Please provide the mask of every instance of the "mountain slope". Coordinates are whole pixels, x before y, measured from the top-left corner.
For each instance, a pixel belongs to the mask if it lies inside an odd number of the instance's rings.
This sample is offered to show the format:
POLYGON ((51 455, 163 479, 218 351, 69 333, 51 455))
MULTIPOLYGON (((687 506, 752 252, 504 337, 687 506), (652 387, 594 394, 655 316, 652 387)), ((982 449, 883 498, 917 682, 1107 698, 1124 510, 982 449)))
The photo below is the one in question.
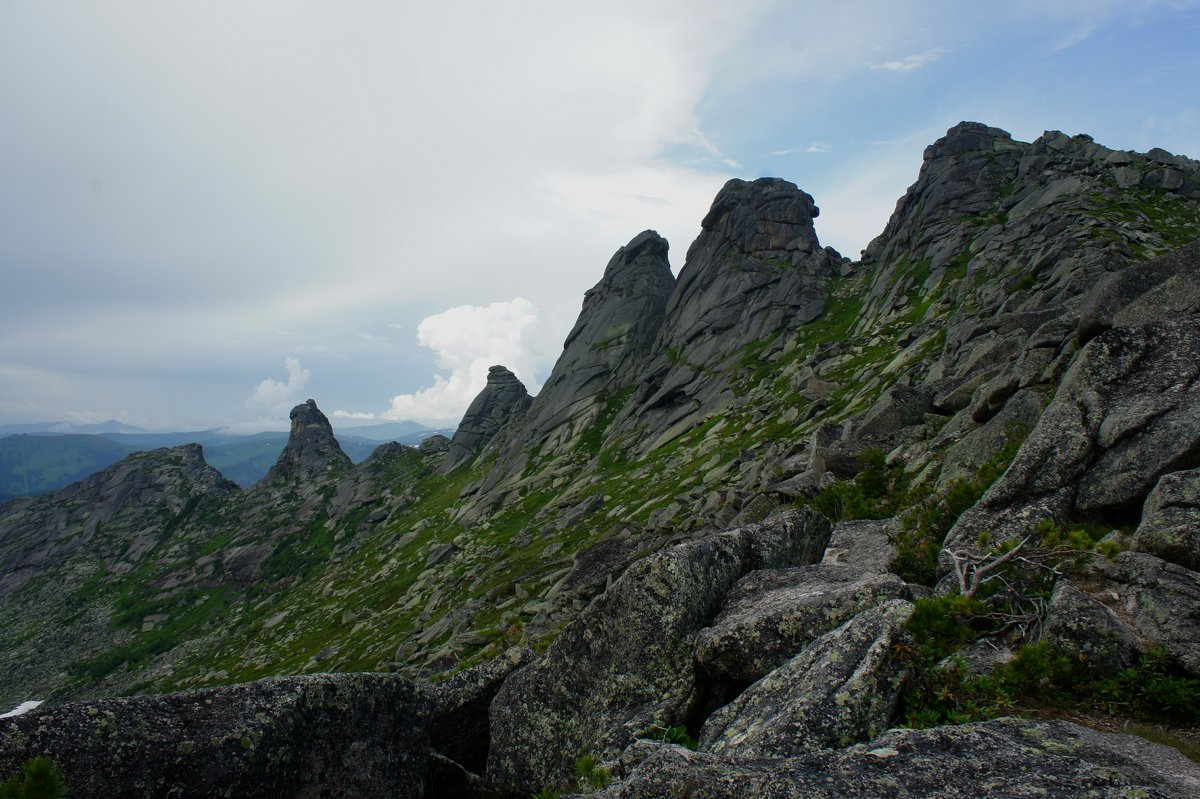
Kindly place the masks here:
MULTIPOLYGON (((389 668, 419 673, 479 662, 520 643, 544 646, 637 558, 718 529, 755 521, 786 505, 811 504, 832 515, 904 516, 969 485, 974 503, 1036 424, 1086 340, 1076 335, 1095 286, 1200 234, 1196 162, 1157 151, 1143 155, 1110 151, 1085 138, 1052 133, 1024 144, 993 128, 964 122, 929 148, 919 176, 861 262, 852 263, 818 244, 813 199, 785 180, 731 181, 719 194, 675 282, 668 278, 665 242, 647 231, 617 253, 584 307, 546 389, 531 401, 515 390, 478 439, 455 456, 387 446, 356 467, 340 458, 315 407, 300 406, 287 456, 263 485, 222 498, 208 513, 153 528, 153 557, 133 563, 77 546, 66 559, 46 564, 0 611, 4 700, 21 701, 29 691, 57 698, 216 684, 282 673, 389 668), (95 641, 43 655, 46 625, 70 627, 85 617, 118 635, 114 647, 95 641)), ((901 534, 899 570, 909 582, 936 580, 941 539, 958 513, 901 534)), ((12 508, 2 508, 0 549, 8 550, 12 508)), ((1128 524, 1101 511, 1093 522, 1128 524)), ((1187 455, 1171 468, 1196 466, 1187 455)))

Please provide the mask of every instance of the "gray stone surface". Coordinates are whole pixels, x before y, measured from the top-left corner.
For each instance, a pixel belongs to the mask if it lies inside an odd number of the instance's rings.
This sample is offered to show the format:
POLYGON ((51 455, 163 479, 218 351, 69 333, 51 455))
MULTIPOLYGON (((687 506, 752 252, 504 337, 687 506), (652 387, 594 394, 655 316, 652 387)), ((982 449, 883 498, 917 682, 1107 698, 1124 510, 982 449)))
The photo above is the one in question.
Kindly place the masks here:
POLYGON ((48 754, 62 769, 72 797, 224 797, 273 796, 304 797, 421 796, 429 744, 427 702, 416 687, 400 677, 377 673, 280 678, 222 688, 197 690, 161 696, 97 700, 41 709, 16 718, 0 720, 0 775, 14 773, 30 756, 48 754))
MULTIPOLYGON (((825 307, 827 277, 838 273, 842 262, 838 253, 820 247, 812 222, 819 212, 811 197, 789 182, 769 177, 753 181, 731 180, 719 192, 701 226, 701 233, 690 248, 666 308, 666 317, 654 347, 656 357, 645 370, 632 400, 616 418, 613 428, 621 434, 640 430, 665 431, 728 404, 728 377, 721 368, 751 345, 759 345, 782 331, 794 331, 819 316, 825 307)), ((643 449, 655 444, 656 435, 644 439, 643 449)))
POLYGON ((1200 241, 1196 241, 1175 252, 1149 262, 1134 265, 1105 277, 1085 298, 1081 307, 1077 336, 1085 341, 1112 327, 1134 326, 1162 321, 1166 319, 1200 315, 1200 241))
POLYGON ((1115 597, 1112 601, 1113 608, 1150 647, 1160 646, 1193 676, 1200 677, 1200 573, 1146 554, 1127 552, 1118 555, 1112 563, 1102 562, 1098 567, 1103 575, 1113 582, 1106 591, 1115 597))
POLYGON ((772 520, 678 545, 637 561, 603 594, 566 627, 539 661, 511 675, 492 704, 487 779, 506 789, 534 791, 572 776, 575 759, 584 754, 612 757, 651 725, 673 726, 680 723, 697 690, 691 659, 697 632, 711 622, 726 591, 749 570, 813 562, 819 558, 829 538, 830 522, 806 509, 785 514, 772 520))
POLYGON ((1141 521, 1133 537, 1133 545, 1136 550, 1150 554, 1193 570, 1200 570, 1200 468, 1163 475, 1147 498, 1142 511, 1141 521))
POLYGON ((840 748, 875 736, 887 728, 893 714, 905 670, 893 656, 893 648, 914 608, 904 600, 893 600, 865 611, 816 640, 801 652, 751 686, 729 704, 710 715, 700 734, 701 750, 735 759, 756 760, 785 757, 816 749, 840 748))
POLYGON ((970 544, 982 529, 990 529, 994 540, 1028 535, 1038 520, 1051 519, 1060 523, 1069 518, 1125 513, 1139 507, 1162 475, 1190 466, 1200 452, 1200 320, 1186 320, 1110 330, 1094 338, 1080 353, 1064 377, 1055 396, 1020 449, 1010 468, 988 491, 979 504, 961 517, 947 539, 955 545, 970 544))
POLYGON ((889 574, 863 574, 860 570, 847 566, 815 565, 793 569, 756 571, 743 578, 727 595, 721 612, 711 627, 701 631, 697 640, 696 659, 708 674, 724 680, 747 683, 757 680, 793 657, 818 636, 837 627, 859 613, 888 600, 908 596, 905 584, 899 577, 889 574))
POLYGON ((467 463, 485 447, 507 423, 522 416, 533 402, 525 387, 515 375, 505 367, 497 365, 490 367, 485 387, 467 409, 450 443, 448 453, 440 468, 447 473, 467 463))
POLYGON ((520 445, 539 450, 553 433, 550 449, 573 439, 603 410, 603 401, 632 384, 645 366, 664 321, 667 303, 676 283, 667 259, 668 242, 650 229, 635 237, 612 257, 600 282, 585 294, 582 310, 549 377, 531 406, 520 445))
POLYGON ((1134 634, 1111 609, 1077 588, 1069 580, 1061 579, 1055 587, 1048 605, 1044 625, 1043 638, 1056 648, 1068 654, 1094 676, 1105 677, 1136 665, 1138 656, 1143 649, 1134 634))
POLYGON ((902 799, 997 799, 1001 797, 1054 797, 1058 799, 1189 799, 1200 794, 1200 766, 1171 748, 1131 736, 1102 733, 1065 722, 1005 719, 924 730, 892 730, 873 740, 838 752, 821 751, 790 758, 739 761, 673 746, 644 747, 641 762, 630 769, 627 778, 594 795, 598 799, 659 799, 678 795, 709 799, 902 799))

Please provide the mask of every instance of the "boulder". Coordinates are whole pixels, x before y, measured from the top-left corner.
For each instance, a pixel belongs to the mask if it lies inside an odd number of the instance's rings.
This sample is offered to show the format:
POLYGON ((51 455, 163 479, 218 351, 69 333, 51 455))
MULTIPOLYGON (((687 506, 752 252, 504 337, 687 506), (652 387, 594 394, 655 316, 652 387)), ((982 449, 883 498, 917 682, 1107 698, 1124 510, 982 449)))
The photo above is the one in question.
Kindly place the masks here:
POLYGON ((1066 799, 1137 796, 1146 799, 1180 799, 1200 794, 1200 766, 1172 748, 1132 736, 1104 733, 1061 721, 1004 719, 922 730, 894 729, 871 741, 837 752, 819 751, 782 759, 742 760, 667 745, 648 748, 640 764, 633 765, 625 779, 591 796, 597 799, 659 799, 670 796, 703 797, 707 799, 757 799, 761 797, 804 797, 836 799, 879 799, 883 797, 923 797, 927 799, 985 799, 1044 796, 1066 799))
POLYGON ((1145 501, 1140 523, 1133 537, 1133 547, 1138 551, 1148 553, 1193 570, 1200 570, 1200 468, 1163 475, 1145 501))
POLYGON ((1071 655, 1095 677, 1109 676, 1135 665, 1142 649, 1136 637, 1111 609, 1074 586, 1065 578, 1056 585, 1047 607, 1043 638, 1056 648, 1071 655))
POLYGON ((977 506, 961 516, 946 541, 955 545, 970 545, 985 528, 995 540, 1026 536, 1038 521, 1048 519, 1061 523, 1070 518, 1115 516, 1123 518, 1138 508, 1162 475, 1192 466, 1200 449, 1200 320, 1187 320, 1108 330, 1089 342, 1066 373, 1055 396, 1024 443, 1008 470, 994 483, 977 506))
POLYGON ((701 750, 735 759, 756 760, 784 757, 815 749, 840 748, 871 737, 888 728, 906 669, 893 655, 893 648, 914 608, 904 600, 893 600, 861 613, 818 639, 779 668, 772 671, 706 720, 700 735, 701 750))
POLYGON ((430 737, 433 749, 442 756, 457 763, 470 773, 482 774, 486 766, 486 756, 489 744, 489 708, 504 681, 512 672, 535 659, 534 653, 528 649, 510 648, 500 656, 467 670, 454 674, 447 679, 432 685, 428 690, 431 707, 430 737))
POLYGON ((839 626, 861 612, 891 599, 907 596, 905 584, 899 577, 889 574, 864 574, 854 567, 822 565, 790 569, 756 571, 740 580, 727 596, 722 610, 712 626, 700 632, 697 640, 696 659, 709 676, 730 682, 746 684, 757 680, 793 657, 818 636, 839 626))
POLYGON ((1146 554, 1127 552, 1118 555, 1111 563, 1105 562, 1097 567, 1113 584, 1107 588, 1114 596, 1113 607, 1149 645, 1160 647, 1193 676, 1200 677, 1200 573, 1146 554))
POLYGON ((429 748, 428 703, 417 687, 399 676, 380 674, 334 674, 280 678, 239 685, 158 696, 96 700, 40 709, 12 719, 0 719, 0 775, 12 774, 34 755, 47 755, 61 767, 72 796, 145 797, 289 796, 304 797, 421 796, 429 748))
POLYGON ((692 657, 697 633, 711 622, 725 593, 749 570, 815 562, 824 550, 832 526, 819 514, 804 508, 765 522, 683 543, 637 561, 561 632, 541 659, 509 676, 491 706, 491 741, 487 769, 488 780, 507 790, 537 790, 571 776, 576 758, 588 754, 601 758, 615 756, 633 739, 655 724, 670 727, 680 723, 697 693, 692 657))
POLYGON ((1200 321, 1186 320, 1110 330, 1095 338, 1083 349, 1061 383, 1055 397, 1009 469, 985 497, 986 504, 1020 495, 1034 496, 1072 485, 1074 510, 1083 514, 1139 506, 1161 475, 1185 466, 1200 449, 1200 321))

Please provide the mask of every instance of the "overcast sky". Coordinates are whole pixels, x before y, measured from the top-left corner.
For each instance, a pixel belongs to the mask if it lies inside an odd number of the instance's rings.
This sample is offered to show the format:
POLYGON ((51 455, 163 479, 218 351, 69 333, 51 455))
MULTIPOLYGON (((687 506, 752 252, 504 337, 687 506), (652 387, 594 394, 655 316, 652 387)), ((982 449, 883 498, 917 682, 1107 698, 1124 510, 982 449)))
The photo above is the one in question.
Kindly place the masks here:
POLYGON ((822 212, 815 225, 822 241, 855 258, 917 175, 923 148, 963 118, 997 125, 1028 141, 1049 129, 1089 133, 1109 147, 1200 154, 1200 8, 1196 2, 816 2, 753 0, 485 2, 70 2, 6 0, 0 11, 0 423, 116 418, 151 429, 279 427, 291 406, 311 396, 340 425, 395 419, 455 424, 495 362, 512 367, 533 392, 547 375, 583 300, 613 252, 646 227, 668 237, 676 272, 716 191, 729 177, 783 176, 813 195, 822 212))

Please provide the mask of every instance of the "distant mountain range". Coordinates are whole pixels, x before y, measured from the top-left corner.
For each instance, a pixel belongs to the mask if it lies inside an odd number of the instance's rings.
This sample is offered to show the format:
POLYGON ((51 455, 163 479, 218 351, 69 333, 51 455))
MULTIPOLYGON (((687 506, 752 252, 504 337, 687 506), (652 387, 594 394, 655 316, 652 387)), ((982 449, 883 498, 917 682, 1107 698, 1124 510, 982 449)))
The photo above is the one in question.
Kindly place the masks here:
MULTIPOLYGON (((35 496, 51 492, 108 467, 133 452, 197 443, 203 445, 206 461, 241 487, 249 487, 262 478, 278 457, 288 439, 287 432, 269 432, 247 435, 229 434, 220 428, 201 431, 151 432, 114 420, 96 424, 80 425, 68 422, 48 422, 0 426, 0 503, 19 496, 35 496)), ((341 447, 355 464, 365 460, 380 443, 391 441, 413 445, 433 434, 453 435, 453 429, 428 428, 418 423, 404 421, 349 428, 336 434, 341 447)))

